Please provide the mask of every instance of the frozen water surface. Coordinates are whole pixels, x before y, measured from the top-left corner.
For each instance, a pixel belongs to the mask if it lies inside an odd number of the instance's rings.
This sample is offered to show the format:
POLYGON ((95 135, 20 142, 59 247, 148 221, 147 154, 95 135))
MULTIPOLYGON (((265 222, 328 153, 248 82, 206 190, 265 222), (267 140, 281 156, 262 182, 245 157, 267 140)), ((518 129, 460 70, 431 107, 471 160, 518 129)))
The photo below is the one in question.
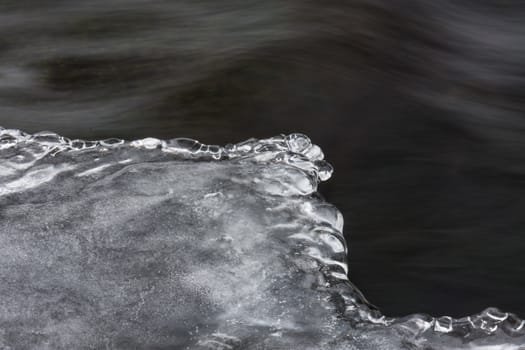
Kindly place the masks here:
POLYGON ((342 234, 343 218, 337 209, 324 201, 316 192, 318 182, 330 178, 332 168, 323 159, 323 152, 304 135, 294 134, 221 147, 204 145, 189 139, 158 140, 151 138, 130 142, 114 139, 93 142, 69 139, 47 132, 30 135, 17 130, 0 129, 0 349, 437 349, 525 349, 525 324, 516 316, 493 309, 462 319, 413 315, 397 319, 386 317, 369 304, 347 278, 346 245, 342 234))

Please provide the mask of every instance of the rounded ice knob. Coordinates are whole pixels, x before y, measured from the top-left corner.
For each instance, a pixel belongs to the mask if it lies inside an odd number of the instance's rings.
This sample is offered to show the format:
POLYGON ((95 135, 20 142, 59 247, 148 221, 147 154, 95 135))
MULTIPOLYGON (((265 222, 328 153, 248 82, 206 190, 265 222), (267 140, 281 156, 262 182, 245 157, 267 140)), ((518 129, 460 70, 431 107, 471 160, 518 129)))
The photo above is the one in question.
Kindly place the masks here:
POLYGON ((298 133, 293 133, 295 134, 291 134, 286 137, 286 143, 292 152, 301 153, 307 150, 308 150, 311 145, 311 140, 305 135, 298 133))

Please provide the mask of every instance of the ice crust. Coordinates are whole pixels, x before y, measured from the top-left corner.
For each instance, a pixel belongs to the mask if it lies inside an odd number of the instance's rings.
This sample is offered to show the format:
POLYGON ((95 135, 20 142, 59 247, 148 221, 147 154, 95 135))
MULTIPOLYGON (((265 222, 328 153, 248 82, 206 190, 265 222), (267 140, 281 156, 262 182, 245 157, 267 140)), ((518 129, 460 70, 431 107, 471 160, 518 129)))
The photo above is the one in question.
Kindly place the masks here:
POLYGON ((387 317, 371 306, 347 277, 346 243, 342 234, 343 220, 341 213, 317 194, 317 184, 330 178, 333 169, 323 158, 322 150, 302 134, 283 135, 263 140, 251 140, 223 147, 203 145, 191 139, 160 140, 151 138, 129 142, 117 139, 94 141, 71 140, 50 132, 31 135, 18 130, 0 128, 0 349, 417 349, 503 349, 514 350, 525 349, 525 323, 512 314, 489 308, 479 314, 459 319, 414 315, 396 319, 387 317))

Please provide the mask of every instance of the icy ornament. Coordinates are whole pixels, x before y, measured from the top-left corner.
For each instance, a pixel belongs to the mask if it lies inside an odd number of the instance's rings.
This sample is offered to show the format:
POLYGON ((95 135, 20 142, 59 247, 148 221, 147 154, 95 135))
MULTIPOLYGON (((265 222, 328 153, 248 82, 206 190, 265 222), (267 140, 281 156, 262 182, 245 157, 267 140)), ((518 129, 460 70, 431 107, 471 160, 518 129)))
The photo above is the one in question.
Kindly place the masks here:
POLYGON ((131 146, 139 148, 150 149, 163 148, 161 147, 165 146, 165 142, 155 138, 144 138, 146 139, 137 140, 130 143, 131 146))
POLYGON ((0 296, 0 349, 313 349, 317 350, 494 349, 521 350, 525 341, 524 323, 517 316, 494 309, 460 319, 415 314, 402 318, 387 318, 374 308, 348 279, 342 215, 338 210, 315 195, 318 183, 331 177, 332 168, 323 158, 321 150, 300 133, 226 146, 205 145, 190 139, 161 140, 150 138, 129 142, 117 139, 94 141, 71 140, 52 133, 29 135, 19 131, 0 129, 0 165, 0 296))
POLYGON ((305 153, 304 151, 305 156, 309 158, 311 160, 320 160, 324 159, 324 155, 322 151, 319 146, 315 145, 312 145, 305 153))
POLYGON ((106 147, 110 148, 117 147, 125 143, 125 141, 121 139, 115 138, 108 138, 110 139, 106 139, 99 141, 100 145, 106 147))
POLYGON ((14 137, 10 135, 6 134, 7 135, 0 135, 0 149, 5 149, 13 147, 17 144, 17 139, 14 137))
POLYGON ((55 133, 47 131, 43 131, 35 134, 30 138, 31 141, 36 142, 40 144, 55 145, 62 144, 66 143, 66 139, 55 133))
POLYGON ((306 136, 302 134, 295 133, 295 134, 288 135, 286 138, 286 142, 292 152, 300 153, 306 150, 311 146, 311 142, 309 138, 306 136))

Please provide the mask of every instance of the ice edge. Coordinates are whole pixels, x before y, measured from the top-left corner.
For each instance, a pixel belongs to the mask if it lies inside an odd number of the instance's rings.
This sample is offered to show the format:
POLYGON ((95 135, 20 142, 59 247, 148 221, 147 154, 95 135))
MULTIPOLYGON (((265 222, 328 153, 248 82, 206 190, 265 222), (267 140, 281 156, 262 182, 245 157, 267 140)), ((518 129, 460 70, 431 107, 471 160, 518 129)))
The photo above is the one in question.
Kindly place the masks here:
MULTIPOLYGON (((70 139, 48 131, 44 131, 33 134, 26 133, 20 130, 0 127, 0 151, 21 146, 38 145, 45 149, 45 156, 54 156, 62 152, 71 152, 87 150, 97 150, 104 151, 121 147, 131 147, 148 150, 159 150, 177 158, 197 160, 232 160, 241 159, 265 163, 284 163, 302 170, 314 177, 318 182, 327 180, 332 176, 333 167, 325 161, 323 151, 305 135, 298 133, 277 136, 265 139, 249 139, 239 143, 222 146, 203 144, 196 140, 187 138, 176 138, 168 140, 162 140, 150 137, 131 141, 115 138, 93 141, 70 139)), ((500 311, 496 308, 488 308, 477 314, 456 319, 447 316, 435 317, 424 314, 415 314, 400 318, 389 318, 374 310, 360 317, 362 321, 409 330, 416 336, 430 331, 447 334, 453 334, 468 338, 475 333, 491 335, 501 331, 513 337, 525 336, 525 321, 514 314, 500 311)))

